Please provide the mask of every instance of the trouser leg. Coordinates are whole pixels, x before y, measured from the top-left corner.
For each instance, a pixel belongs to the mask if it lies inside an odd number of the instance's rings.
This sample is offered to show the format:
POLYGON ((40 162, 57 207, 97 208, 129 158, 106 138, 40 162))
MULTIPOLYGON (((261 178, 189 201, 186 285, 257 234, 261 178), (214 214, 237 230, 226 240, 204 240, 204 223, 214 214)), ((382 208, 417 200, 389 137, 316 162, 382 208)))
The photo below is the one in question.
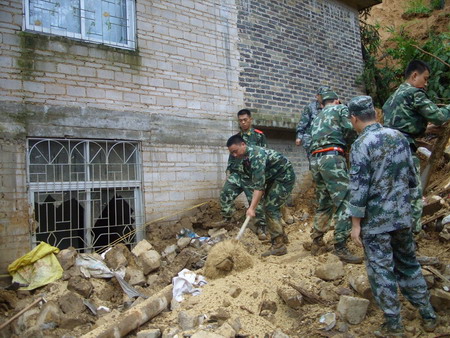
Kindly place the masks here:
POLYGON ((226 219, 230 219, 235 211, 235 206, 234 202, 238 195, 243 192, 242 183, 240 176, 236 173, 231 173, 227 179, 221 191, 220 195, 221 215, 226 219))

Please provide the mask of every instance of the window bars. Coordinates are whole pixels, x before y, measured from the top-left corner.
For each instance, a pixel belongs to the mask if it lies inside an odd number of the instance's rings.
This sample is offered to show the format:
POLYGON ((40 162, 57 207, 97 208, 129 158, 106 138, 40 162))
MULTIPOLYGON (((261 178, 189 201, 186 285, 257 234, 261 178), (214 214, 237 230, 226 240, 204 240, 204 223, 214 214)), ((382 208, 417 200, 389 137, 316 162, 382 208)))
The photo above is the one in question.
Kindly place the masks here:
POLYGON ((143 238, 142 175, 142 168, 139 144, 134 142, 116 141, 49 139, 29 139, 27 151, 27 174, 30 203, 33 210, 35 223, 32 232, 32 244, 36 246, 41 240, 62 249, 72 246, 80 251, 87 252, 95 251, 124 236, 125 243, 129 245, 143 238))

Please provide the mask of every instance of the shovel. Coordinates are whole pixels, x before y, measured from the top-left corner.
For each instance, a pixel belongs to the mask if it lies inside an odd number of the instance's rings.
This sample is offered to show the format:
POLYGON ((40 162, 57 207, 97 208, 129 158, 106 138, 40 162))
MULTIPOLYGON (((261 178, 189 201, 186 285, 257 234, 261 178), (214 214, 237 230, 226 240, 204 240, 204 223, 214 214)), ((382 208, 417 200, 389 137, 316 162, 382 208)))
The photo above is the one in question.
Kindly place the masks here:
POLYGON ((248 224, 251 218, 250 216, 247 216, 236 237, 236 240, 239 240, 242 236, 247 227, 248 224))

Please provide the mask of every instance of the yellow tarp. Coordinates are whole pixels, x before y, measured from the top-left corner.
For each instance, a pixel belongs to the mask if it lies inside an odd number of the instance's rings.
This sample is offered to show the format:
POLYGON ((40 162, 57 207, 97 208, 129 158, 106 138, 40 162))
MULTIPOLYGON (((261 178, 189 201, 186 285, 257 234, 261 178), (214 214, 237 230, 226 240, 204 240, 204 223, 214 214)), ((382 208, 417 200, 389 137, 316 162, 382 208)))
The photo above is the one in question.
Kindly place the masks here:
POLYGON ((55 256, 60 250, 42 241, 38 246, 23 256, 16 260, 8 266, 8 271, 13 278, 13 282, 28 285, 24 287, 22 287, 18 290, 32 290, 50 283, 61 278, 63 273, 63 269, 55 256))

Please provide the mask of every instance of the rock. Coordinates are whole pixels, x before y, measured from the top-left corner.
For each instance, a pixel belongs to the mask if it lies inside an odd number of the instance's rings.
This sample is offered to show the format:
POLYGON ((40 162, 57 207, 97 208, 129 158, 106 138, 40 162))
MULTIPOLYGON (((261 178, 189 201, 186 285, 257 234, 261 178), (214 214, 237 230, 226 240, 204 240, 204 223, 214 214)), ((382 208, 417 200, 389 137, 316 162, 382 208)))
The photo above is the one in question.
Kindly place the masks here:
POLYGON ((348 332, 349 328, 347 323, 343 321, 338 321, 336 324, 335 329, 339 332, 344 333, 348 332))
POLYGON ((236 316, 228 320, 228 322, 236 333, 238 333, 242 327, 240 319, 241 318, 236 316))
POLYGON ((172 327, 164 330, 162 334, 162 338, 173 338, 178 336, 178 333, 180 333, 180 329, 176 327, 172 327))
POLYGON ((67 270, 72 267, 75 263, 77 252, 74 247, 70 247, 67 249, 62 250, 57 254, 57 258, 63 269, 63 270, 67 270))
POLYGON ((231 317, 229 313, 226 309, 222 308, 218 308, 216 311, 209 316, 210 321, 216 321, 220 323, 221 324, 227 320, 231 317))
POLYGON ((19 318, 12 322, 13 331, 19 336, 25 331, 33 326, 34 322, 33 317, 35 317, 40 313, 40 309, 36 307, 30 309, 22 314, 19 318))
POLYGON ((146 252, 153 249, 153 247, 150 242, 148 242, 145 238, 138 243, 136 245, 132 250, 131 252, 137 257, 146 252))
POLYGON ((277 330, 273 332, 271 337, 274 338, 289 338, 290 336, 286 334, 279 329, 277 329, 277 330))
POLYGON ((348 323, 353 324, 358 324, 362 322, 365 317, 368 307, 370 303, 367 299, 348 296, 341 296, 337 308, 337 310, 348 323))
POLYGON ((430 197, 427 197, 426 202, 423 207, 422 216, 433 215, 443 208, 445 202, 443 198, 439 196, 435 195, 434 195, 430 197))
POLYGON ((117 270, 121 267, 126 267, 128 264, 127 256, 124 251, 122 247, 123 246, 118 245, 113 247, 105 254, 105 262, 108 267, 113 270, 117 270))
POLYGON ((129 266, 126 268, 125 275, 125 280, 127 280, 130 285, 134 286, 138 285, 143 287, 146 283, 146 279, 142 270, 134 267, 129 266))
POLYGON ((178 324, 181 328, 184 331, 191 330, 198 326, 199 324, 199 320, 198 315, 193 315, 186 311, 180 311, 178 315, 178 324))
POLYGON ((442 230, 439 234, 439 237, 446 241, 450 241, 450 223, 448 223, 444 225, 442 230))
POLYGON ((163 250, 162 254, 161 252, 162 257, 166 257, 170 255, 172 255, 177 252, 178 248, 176 244, 173 244, 168 246, 163 250))
POLYGON ((234 262, 228 257, 221 261, 220 263, 216 264, 216 268, 219 270, 228 272, 232 270, 234 266, 234 262))
POLYGON ((315 272, 315 276, 323 280, 328 281, 332 281, 343 277, 344 275, 344 267, 343 263, 339 260, 330 260, 326 262, 327 263, 321 265, 316 268, 315 272))
POLYGON ((427 284, 427 288, 430 289, 434 286, 435 282, 435 278, 434 274, 427 270, 423 269, 422 270, 422 274, 427 284))
POLYGON ((368 278, 366 274, 363 274, 359 275, 351 275, 348 280, 350 285, 359 295, 366 299, 371 300, 373 299, 373 295, 372 292, 368 278))
POLYGON ((173 297, 170 303, 170 310, 173 311, 178 309, 181 308, 181 304, 174 298, 173 297))
POLYGON ((280 297, 286 304, 289 307, 294 309, 298 309, 302 306, 303 302, 303 298, 301 294, 296 290, 290 287, 284 286, 285 287, 280 287, 277 289, 277 293, 280 297))
POLYGON ((89 298, 93 290, 93 287, 90 281, 78 276, 70 279, 69 280, 67 287, 68 290, 76 292, 84 298, 89 298))
POLYGON ((146 280, 147 285, 152 286, 158 279, 158 275, 156 274, 151 274, 147 276, 147 282, 146 280))
POLYGON ((334 288, 329 287, 331 286, 325 286, 327 287, 322 287, 319 293, 319 295, 323 300, 328 301, 335 301, 339 300, 339 296, 334 290, 334 288))
POLYGON ((36 320, 36 325, 39 327, 44 324, 53 323, 59 324, 60 320, 60 316, 61 310, 58 305, 54 302, 52 301, 48 301, 48 302, 44 304, 36 320))
POLYGON ((216 333, 202 330, 201 330, 199 331, 198 331, 191 336, 191 338, 223 338, 225 337, 221 335, 216 333))
POLYGON ((242 291, 242 289, 234 285, 229 288, 229 295, 230 293, 231 297, 236 298, 239 296, 242 291))
POLYGON ((143 270, 144 275, 146 275, 153 271, 154 271, 160 268, 161 264, 161 255, 155 250, 150 250, 146 252, 141 254, 137 259, 139 266, 141 266, 143 270))
POLYGON ((187 247, 190 243, 192 239, 188 237, 182 237, 177 240, 177 245, 180 249, 181 250, 187 247))
POLYGON ((437 312, 438 311, 448 311, 450 308, 450 293, 443 290, 437 289, 433 289, 430 293, 430 299, 431 303, 437 312))
POLYGON ((59 299, 59 304, 62 311, 66 314, 70 314, 77 315, 81 313, 85 310, 85 306, 82 299, 77 293, 69 291, 62 295, 59 299))
POLYGON ((265 310, 267 310, 272 313, 275 314, 277 311, 277 306, 276 302, 268 300, 264 300, 260 305, 261 312, 265 310))
POLYGON ((82 272, 81 271, 79 266, 73 266, 68 269, 69 270, 64 270, 62 278, 63 281, 72 279, 70 278, 78 277, 82 277, 84 276, 82 272))
POLYGON ((137 333, 136 337, 139 338, 157 338, 161 337, 161 333, 160 329, 149 329, 147 330, 142 330, 137 333))
POLYGON ((208 230, 208 235, 209 235, 211 239, 216 238, 223 238, 228 232, 226 229, 222 228, 215 228, 208 230))
POLYGON ((442 269, 442 273, 444 276, 448 276, 450 280, 450 264, 447 264, 443 266, 442 269))
POLYGON ((230 338, 234 338, 236 336, 236 332, 237 333, 229 323, 225 322, 224 324, 220 326, 216 331, 215 329, 215 333, 220 335, 224 337, 230 338))

